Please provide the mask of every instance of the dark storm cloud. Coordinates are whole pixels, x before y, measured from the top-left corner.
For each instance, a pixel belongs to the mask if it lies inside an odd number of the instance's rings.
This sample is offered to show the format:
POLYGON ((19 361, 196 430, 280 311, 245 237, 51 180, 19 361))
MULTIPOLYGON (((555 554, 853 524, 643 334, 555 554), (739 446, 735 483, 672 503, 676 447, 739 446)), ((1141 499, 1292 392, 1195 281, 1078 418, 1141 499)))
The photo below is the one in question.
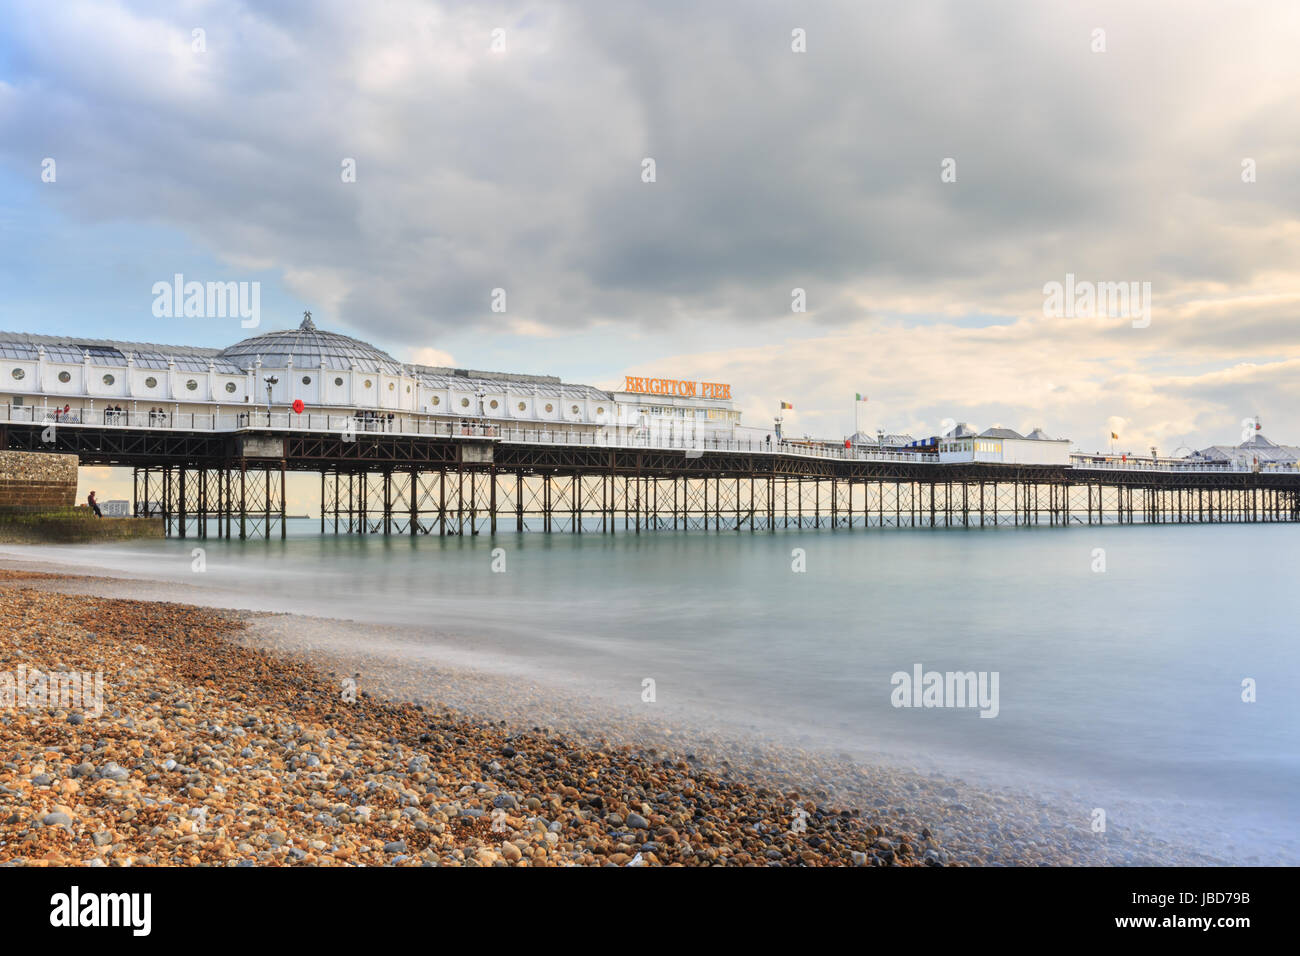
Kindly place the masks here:
POLYGON ((492 325, 491 289, 506 288, 512 313, 557 329, 605 320, 636 325, 706 312, 743 323, 788 316, 791 288, 807 288, 815 323, 834 328, 920 290, 965 308, 1022 312, 1041 303, 1041 285, 1070 271, 1096 279, 1149 280, 1163 291, 1190 282, 1236 282, 1287 265, 1295 240, 1278 243, 1268 230, 1297 216, 1295 179, 1278 173, 1298 160, 1294 98, 1262 92, 1240 16, 1211 3, 1065 5, 1036 3, 700 4, 640 3, 169 5, 19 6, 9 13, 8 73, 0 90, 0 155, 15 168, 31 169, 33 150, 60 158, 59 207, 78 221, 131 220, 174 226, 239 266, 281 268, 292 289, 352 327, 392 341, 437 330, 492 325), (1242 156, 1260 158, 1260 182, 1245 187, 1237 177, 1242 156), (791 29, 807 30, 808 53, 790 52, 791 29), (342 158, 356 158, 357 183, 340 182, 342 158), (1107 53, 1090 52, 1091 30, 1107 29, 1107 53), (940 183, 940 162, 956 159, 958 182, 940 183), (641 182, 642 158, 655 158, 658 182, 641 182), (489 50, 493 28, 505 28, 506 52, 489 50), (206 29, 206 52, 191 51, 192 28, 206 29))

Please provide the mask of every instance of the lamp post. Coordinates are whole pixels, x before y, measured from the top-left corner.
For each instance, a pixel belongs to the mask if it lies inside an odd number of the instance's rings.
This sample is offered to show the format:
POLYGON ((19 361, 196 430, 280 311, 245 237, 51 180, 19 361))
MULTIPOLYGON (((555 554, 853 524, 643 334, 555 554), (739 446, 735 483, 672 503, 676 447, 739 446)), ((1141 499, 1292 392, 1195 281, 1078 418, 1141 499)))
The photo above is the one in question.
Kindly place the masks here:
POLYGON ((268 427, 271 427, 272 403, 272 393, 274 385, 278 384, 278 377, 272 375, 266 377, 264 380, 266 387, 268 398, 268 427))

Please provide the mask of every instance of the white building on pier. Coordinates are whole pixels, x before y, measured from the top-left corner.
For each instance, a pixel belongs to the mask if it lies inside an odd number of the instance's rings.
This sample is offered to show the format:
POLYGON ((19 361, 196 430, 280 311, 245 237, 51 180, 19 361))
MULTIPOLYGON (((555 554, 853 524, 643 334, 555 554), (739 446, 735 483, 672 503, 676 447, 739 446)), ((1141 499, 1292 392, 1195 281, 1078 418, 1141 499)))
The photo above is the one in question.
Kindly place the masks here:
POLYGON ((983 462, 1011 464, 1068 465, 1070 461, 1070 439, 1052 439, 1040 428, 1036 428, 1028 435, 1022 435, 1011 429, 994 426, 978 433, 969 424, 961 423, 937 440, 940 463, 957 462, 983 462))
POLYGON ((351 414, 371 419, 414 413, 447 422, 588 431, 616 425, 684 439, 736 438, 741 418, 730 396, 730 386, 662 379, 628 379, 622 392, 563 382, 555 376, 502 373, 404 363, 372 345, 346 335, 317 329, 308 314, 297 328, 263 333, 220 349, 72 337, 0 332, 0 405, 33 407, 39 417, 58 411, 57 421, 117 424, 164 424, 196 414, 207 416, 273 409, 280 414, 301 400, 304 413, 351 414))

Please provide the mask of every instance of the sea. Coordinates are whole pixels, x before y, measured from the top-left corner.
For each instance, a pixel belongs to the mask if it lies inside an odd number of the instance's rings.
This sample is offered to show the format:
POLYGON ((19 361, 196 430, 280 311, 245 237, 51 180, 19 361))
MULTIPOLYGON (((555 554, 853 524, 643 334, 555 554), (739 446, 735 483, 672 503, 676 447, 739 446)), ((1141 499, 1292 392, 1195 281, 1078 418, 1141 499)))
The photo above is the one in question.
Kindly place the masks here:
POLYGON ((484 534, 460 537, 320 534, 315 519, 291 519, 286 540, 173 539, 85 546, 0 546, 0 556, 76 573, 123 576, 183 590, 183 601, 352 621, 406 632, 433 658, 587 694, 592 701, 646 702, 683 721, 727 732, 1037 791, 1069 791, 1087 802, 1144 807, 1142 825, 1184 838, 1204 834, 1227 861, 1300 862, 1300 657, 1295 632, 1300 613, 1300 534, 1286 524, 953 529, 805 529, 594 534, 484 534))

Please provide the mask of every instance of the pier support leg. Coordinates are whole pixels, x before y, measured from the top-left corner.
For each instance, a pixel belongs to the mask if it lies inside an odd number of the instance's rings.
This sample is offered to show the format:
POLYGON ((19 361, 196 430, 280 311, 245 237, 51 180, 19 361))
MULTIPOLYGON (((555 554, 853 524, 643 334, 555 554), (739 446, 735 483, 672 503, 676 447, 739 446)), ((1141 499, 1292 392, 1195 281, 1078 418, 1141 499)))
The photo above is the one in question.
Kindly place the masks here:
POLYGON ((186 522, 188 514, 187 507, 187 485, 186 481, 187 471, 184 466, 179 467, 178 485, 179 537, 183 539, 187 536, 186 522))
POLYGON ((524 529, 524 517, 523 513, 524 509, 523 499, 524 491, 524 479, 521 471, 516 471, 516 528, 517 532, 522 533, 524 529))
POLYGON ((478 490, 480 473, 474 469, 467 472, 469 501, 468 506, 468 532, 471 537, 478 534, 478 490))
POLYGON ((419 472, 417 466, 412 466, 409 473, 409 535, 415 536, 419 528, 418 515, 418 502, 420 498, 420 491, 419 472))

